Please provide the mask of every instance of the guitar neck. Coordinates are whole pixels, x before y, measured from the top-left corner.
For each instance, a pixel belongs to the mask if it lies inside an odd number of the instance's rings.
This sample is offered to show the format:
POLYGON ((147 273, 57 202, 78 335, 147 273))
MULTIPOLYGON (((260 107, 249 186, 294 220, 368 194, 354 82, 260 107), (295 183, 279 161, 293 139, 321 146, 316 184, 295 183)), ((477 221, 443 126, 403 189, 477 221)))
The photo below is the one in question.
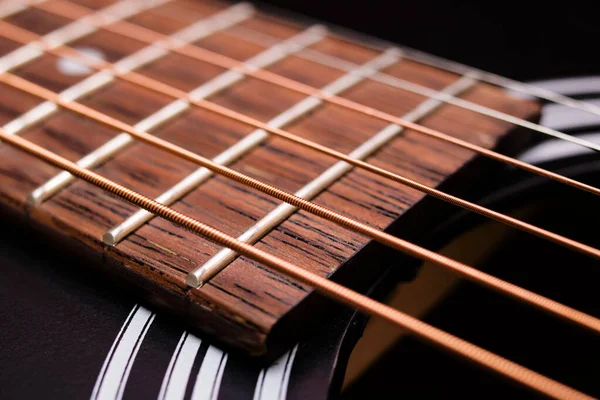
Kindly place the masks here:
MULTIPOLYGON (((4 21, 38 36, 55 48, 75 48, 103 58, 106 64, 98 70, 51 51, 43 51, 8 35, 0 37, 0 68, 60 95, 61 99, 75 102, 221 164, 380 229, 402 232, 408 239, 421 240, 443 215, 423 212, 433 205, 423 201, 424 194, 257 128, 253 124, 222 115, 199 105, 206 101, 425 184, 467 190, 467 179, 484 179, 484 171, 468 168, 476 155, 471 151, 384 120, 249 75, 241 68, 265 70, 340 97, 486 148, 519 149, 529 136, 514 133, 513 126, 407 89, 441 92, 527 120, 537 117, 538 104, 514 98, 501 90, 468 77, 409 58, 400 48, 385 48, 343 37, 320 26, 304 26, 258 11, 245 4, 157 0, 153 1, 126 0, 116 4, 94 0, 78 3, 50 0, 30 5, 3 5, 4 21), (136 84, 127 78, 133 71, 177 90, 160 92, 136 84), (197 55, 217 54, 236 63, 228 67, 197 55), (162 43, 167 39, 179 44, 167 50, 162 43)), ((90 255, 110 261, 103 268, 143 291, 151 301, 185 317, 206 334, 216 336, 222 343, 263 355, 279 335, 290 341, 290 332, 281 327, 294 327, 317 302, 312 289, 161 219, 12 147, 0 145, 0 200, 6 211, 29 216, 37 226, 44 226, 63 243, 81 243, 90 255), (204 286, 190 289, 185 281, 189 273, 201 269, 204 286)), ((45 148, 196 219, 324 277, 333 277, 365 290, 385 268, 390 252, 373 245, 369 239, 190 162, 91 118, 6 84, 1 84, 0 121, 8 134, 19 135, 45 148)))

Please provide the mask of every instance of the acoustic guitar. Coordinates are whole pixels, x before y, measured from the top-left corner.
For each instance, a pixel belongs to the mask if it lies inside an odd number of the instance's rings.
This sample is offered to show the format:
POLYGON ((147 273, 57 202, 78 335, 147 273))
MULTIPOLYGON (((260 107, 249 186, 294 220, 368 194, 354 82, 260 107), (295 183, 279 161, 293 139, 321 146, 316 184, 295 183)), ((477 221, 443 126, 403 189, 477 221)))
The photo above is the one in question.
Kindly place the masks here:
POLYGON ((600 250, 596 196, 600 195, 599 135, 593 132, 600 120, 599 81, 594 77, 547 80, 528 84, 259 5, 183 0, 10 0, 0 3, 0 202, 2 211, 0 333, 0 398, 319 399, 323 398, 542 397, 587 399, 598 396, 600 304, 595 298, 600 250))

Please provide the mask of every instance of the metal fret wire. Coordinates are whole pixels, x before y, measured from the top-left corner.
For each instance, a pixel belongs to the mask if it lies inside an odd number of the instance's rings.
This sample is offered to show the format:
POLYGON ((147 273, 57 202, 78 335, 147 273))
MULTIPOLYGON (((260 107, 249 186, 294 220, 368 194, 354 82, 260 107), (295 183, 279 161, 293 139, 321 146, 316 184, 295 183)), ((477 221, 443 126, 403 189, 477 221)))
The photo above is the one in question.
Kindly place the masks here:
POLYGON ((145 209, 220 245, 230 248, 250 258, 314 288, 323 294, 335 300, 365 313, 383 318, 401 328, 405 329, 426 341, 462 356, 530 388, 554 398, 591 399, 591 397, 486 350, 470 343, 408 315, 351 290, 341 285, 292 264, 223 233, 214 228, 193 219, 101 176, 65 159, 18 136, 8 135, 0 127, 0 140, 39 158, 119 197, 137 206, 145 209))
MULTIPOLYGON (((438 91, 382 73, 379 73, 370 78, 375 81, 428 97, 432 97, 447 103, 484 115, 533 130, 564 140, 598 151, 600 151, 600 145, 569 135, 563 133, 559 131, 536 124, 468 101, 452 96, 446 96, 438 91)), ((346 65, 340 67, 340 61, 343 61, 332 56, 328 56, 315 50, 305 50, 307 54, 303 58, 336 68, 344 70, 348 70, 346 65), (328 57, 336 61, 332 65, 326 61, 323 56, 328 57), (311 56, 309 54, 317 55, 317 57, 311 56)), ((246 33, 253 32, 251 28, 239 27, 235 30, 239 30, 246 33)), ((8 10, 9 15, 22 10, 14 6, 8 10)), ((349 68, 358 68, 357 64, 349 68)), ((354 63, 344 62, 348 65, 354 63)), ((18 3, 12 3, 24 7, 18 3)), ((470 71, 469 76, 474 75, 470 71)), ((0 18, 3 16, 0 11, 0 18)))
MULTIPOLYGON (((559 131, 548 127, 525 120, 455 96, 447 94, 379 71, 369 79, 385 85, 438 100, 470 111, 532 130, 600 152, 600 145, 559 131)), ((345 71, 357 68, 357 64, 321 52, 313 49, 307 49, 299 53, 299 57, 324 65, 345 71)), ((255 43, 263 45, 272 42, 274 38, 266 34, 259 33, 247 27, 234 27, 226 32, 240 39, 250 40, 255 43)), ((473 76, 473 73, 459 74, 464 75, 476 80, 480 80, 473 76)), ((404 51, 396 47, 391 47, 403 53, 404 51)))
MULTIPOLYGON (((572 392, 568 394, 569 396, 575 394, 580 394, 576 392, 574 393, 572 392)), ((11 139, 9 138, 7 137, 7 139, 11 139)), ((419 322, 421 321, 416 321, 419 322)), ((302 272, 304 272, 303 270, 302 272)), ((328 282, 327 280, 326 282, 328 282)))
MULTIPOLYGON (((535 226, 445 193, 404 177, 316 143, 299 137, 288 132, 231 110, 199 98, 193 98, 184 92, 147 77, 126 70, 124 75, 109 63, 99 60, 89 61, 89 57, 81 55, 73 49, 62 46, 58 48, 48 50, 53 53, 63 54, 66 52, 71 56, 77 57, 97 69, 109 69, 118 78, 190 103, 266 131, 293 142, 323 153, 382 176, 462 207, 555 242, 572 249, 600 258, 600 250, 535 226)), ((30 198, 35 202, 42 196, 49 197, 53 192, 49 191, 46 185, 34 191, 30 198)), ((5 26, 4 31, 16 34, 21 29, 2 21, 0 26, 5 26)), ((25 31, 29 36, 20 39, 24 42, 33 40, 31 32, 25 31)), ((109 244, 113 241, 110 232, 105 238, 109 244)), ((335 94, 330 92, 324 92, 331 96, 335 94)))
MULTIPOLYGON (((207 34, 234 24, 247 17, 254 11, 243 2, 222 12, 195 23, 184 32, 190 39, 199 38, 207 34), (195 34, 190 38, 189 31, 195 34)), ((19 64, 9 62, 11 69, 32 61, 43 54, 43 49, 48 37, 53 37, 51 51, 62 47, 61 43, 65 43, 82 37, 81 33, 75 36, 72 31, 77 25, 71 23, 43 37, 34 36, 29 40, 30 48, 36 49, 36 57, 21 58, 19 64)), ((3 126, 5 131, 11 134, 16 134, 50 116, 60 108, 51 102, 44 102, 3 126)), ((106 85, 114 80, 114 75, 107 71, 100 71, 64 90, 60 95, 64 99, 76 100, 106 85)), ((114 67, 122 71, 133 70, 158 59, 168 54, 167 50, 152 46, 148 46, 116 62, 114 67)), ((100 148, 98 152, 90 154, 80 161, 82 166, 88 167, 105 160, 116 149, 126 146, 133 141, 124 134, 116 137, 100 148)), ((62 173, 32 193, 29 197, 29 201, 34 204, 38 204, 54 190, 58 190, 69 181, 70 174, 62 173)), ((122 7, 128 3, 135 3, 126 1, 119 3, 121 9, 130 10, 125 14, 119 17, 131 17, 136 9, 141 12, 152 4, 164 4, 167 0, 144 2, 145 8, 122 7)), ((17 28, 0 20, 4 28, 3 35, 17 28)), ((107 14, 107 9, 115 8, 114 5, 93 14, 98 16, 107 14)), ((169 110, 165 110, 161 115, 163 121, 169 118, 169 110)), ((12 56, 9 54, 0 59, 0 65, 12 56)), ((16 29, 19 33, 29 32, 22 29, 16 29)), ((152 121, 149 117, 145 123, 149 125, 152 121)), ((96 63, 89 56, 87 60, 96 63)), ((109 15, 115 16, 114 12, 109 15)))
POLYGON ((411 48, 392 43, 381 39, 376 39, 360 33, 342 28, 338 27, 331 34, 333 37, 347 41, 349 37, 361 45, 371 49, 379 51, 391 47, 395 47, 404 52, 406 59, 419 63, 457 74, 468 76, 479 81, 484 82, 516 92, 522 93, 534 97, 580 110, 600 116, 600 107, 594 104, 576 99, 550 90, 502 76, 456 62, 411 48))
POLYGON ((480 81, 485 82, 517 92, 523 93, 544 100, 580 110, 600 116, 600 107, 594 104, 587 102, 578 100, 552 91, 495 74, 463 65, 455 62, 423 53, 413 49, 405 48, 404 50, 411 59, 422 64, 428 65, 451 72, 464 74, 480 81))
MULTIPOLYGON (((211 170, 204 168, 199 168, 155 199, 162 204, 170 205, 202 184, 214 174, 211 170)), ((216 163, 222 165, 228 165, 262 143, 271 136, 266 131, 259 129, 247 135, 235 144, 212 159, 216 163)), ((393 52, 385 52, 379 57, 361 67, 362 75, 348 74, 325 87, 324 90, 333 91, 344 90, 353 85, 375 71, 397 61, 399 57, 393 52)), ((145 223, 154 217, 145 210, 139 210, 120 224, 109 231, 103 237, 103 241, 108 244, 115 245, 128 235, 138 229, 145 223)), ((319 105, 321 101, 311 97, 302 101, 270 120, 267 124, 273 127, 281 127, 305 115, 319 105)), ((235 82, 231 79, 225 82, 230 86, 245 76, 228 70, 224 75, 232 74, 236 77, 235 82)), ((273 49, 272 47, 257 56, 263 58, 261 54, 265 54, 273 49)), ((277 61, 272 58, 268 61, 277 61)), ((246 62, 255 64, 250 60, 246 62)))
POLYGON ((0 19, 8 18, 14 14, 19 13, 28 7, 27 5, 19 2, 13 1, 5 1, 0 4, 0 19))
POLYGON ((594 317, 530 291, 492 276, 469 266, 424 248, 342 215, 334 211, 298 197, 288 192, 221 165, 215 163, 208 159, 165 140, 154 136, 79 103, 62 99, 55 93, 10 73, 0 74, 0 81, 31 94, 56 103, 64 108, 118 130, 126 132, 143 142, 209 169, 225 177, 246 185, 315 215, 357 232, 383 244, 412 256, 429 261, 453 271, 461 276, 516 299, 535 306, 540 309, 600 333, 600 319, 594 317))
MULTIPOLYGON (((170 0, 124 0, 124 1, 112 4, 105 8, 95 12, 90 13, 83 18, 78 19, 45 35, 44 39, 56 46, 66 44, 93 33, 100 29, 103 25, 115 22, 124 18, 128 18, 136 13, 155 6, 170 0), (92 20, 92 24, 85 23, 92 20)), ((29 43, 5 55, 0 58, 0 72, 9 71, 35 59, 44 54, 43 50, 33 43, 29 43)), ((12 2, 12 4, 20 4, 21 7, 8 8, 5 13, 9 15, 19 12, 23 12, 28 8, 28 4, 21 4, 17 2, 12 2)), ((46 0, 39 0, 40 4, 46 0)))
MULTIPOLYGON (((494 278, 472 268, 461 264, 415 245, 389 235, 300 198, 289 193, 244 175, 225 167, 220 166, 205 158, 141 131, 71 100, 62 99, 54 93, 11 74, 7 73, 0 75, 2 81, 15 87, 54 102, 66 108, 107 125, 127 132, 141 140, 211 169, 225 176, 258 189, 272 196, 339 224, 347 227, 397 249, 424 259, 430 260, 495 289, 545 309, 572 321, 576 321, 597 331, 600 321, 588 315, 576 311, 557 303, 548 303, 549 299, 544 298, 531 292, 525 291, 525 295, 519 292, 525 290, 494 278)), ((359 162, 354 159, 347 159, 351 163, 359 162)), ((272 131, 268 126, 265 130, 272 131)))
MULTIPOLYGON (((325 93, 316 88, 265 70, 260 69, 246 68, 237 61, 226 56, 199 47, 176 41, 159 33, 128 22, 121 21, 103 29, 128 37, 147 42, 153 41, 157 45, 177 53, 215 65, 231 69, 256 78, 305 95, 317 97, 323 100, 341 107, 416 131, 439 140, 461 147, 487 157, 504 163, 589 192, 600 196, 600 189, 518 160, 443 133, 443 132, 401 119, 392 115, 345 98, 325 93), (134 30, 138 33, 130 33, 134 30)), ((68 9, 61 11, 55 8, 48 8, 41 4, 41 8, 64 16, 73 15, 74 10, 80 8, 86 10, 88 9, 65 0, 60 0, 53 5, 61 4, 68 9)))
MULTIPOLYGON (((78 164, 87 168, 97 166, 133 142, 130 135, 124 133, 117 136, 91 153, 79 160, 78 164)), ((152 129, 183 112, 189 108, 189 103, 184 98, 172 102, 135 125, 136 129, 145 130, 152 129)), ((287 40, 287 47, 273 49, 274 51, 253 61, 258 63, 268 61, 270 57, 279 57, 282 51, 293 50, 306 46, 319 39, 324 35, 323 29, 319 27, 308 28, 304 33, 287 40)), ((39 204, 53 195, 70 183, 73 178, 69 173, 62 172, 32 192, 29 197, 29 202, 33 204, 39 204)), ((242 74, 231 72, 220 75, 188 93, 191 98, 201 98, 215 94, 229 85, 244 77, 242 74)), ((240 21, 240 17, 247 15, 243 10, 241 16, 239 5, 229 8, 230 11, 222 14, 229 23, 235 23, 240 21)), ((120 68, 117 64, 115 75, 120 75, 128 72, 132 68, 120 68)), ((135 55, 129 58, 132 62, 126 61, 122 64, 132 64, 131 66, 139 67, 139 63, 132 63, 136 59, 135 55)), ((195 40, 201 39, 197 33, 189 38, 195 40)), ((201 32, 207 33, 217 31, 204 28, 201 32)), ((194 32, 189 27, 181 31, 194 32)), ((226 27, 222 23, 221 28, 226 27)))
MULTIPOLYGON (((247 243, 254 244, 260 240, 296 212, 297 208, 286 203, 282 203, 261 219, 256 222, 236 239, 247 243)), ((238 255, 230 249, 222 249, 203 264, 191 272, 186 279, 189 286, 196 287, 201 286, 236 259, 238 255)), ((312 200, 320 193, 353 169, 353 166, 343 161, 339 161, 297 191, 295 195, 306 200, 312 200)), ((397 137, 405 130, 401 127, 393 124, 384 128, 351 152, 349 156, 357 159, 364 160, 397 137)), ((428 99, 421 103, 414 109, 402 117, 412 121, 420 120, 437 109, 443 103, 434 99, 428 99)), ((445 88, 444 93, 459 93, 469 90, 476 82, 470 78, 464 77, 445 88)), ((322 103, 318 99, 310 98, 317 102, 322 103)))

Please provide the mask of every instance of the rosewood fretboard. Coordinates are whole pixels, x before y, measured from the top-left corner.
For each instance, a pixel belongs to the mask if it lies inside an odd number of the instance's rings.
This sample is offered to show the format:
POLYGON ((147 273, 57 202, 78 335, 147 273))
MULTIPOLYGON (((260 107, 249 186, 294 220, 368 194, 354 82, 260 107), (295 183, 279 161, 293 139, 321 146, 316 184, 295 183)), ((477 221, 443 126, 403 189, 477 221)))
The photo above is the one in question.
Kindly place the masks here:
MULTIPOLYGON (((400 50, 358 43, 326 32, 323 28, 298 25, 255 11, 249 6, 210 2, 125 0, 116 7, 105 0, 79 1, 83 8, 68 2, 49 0, 32 7, 4 7, 5 21, 70 46, 97 52, 106 59, 163 82, 314 141, 365 160, 431 186, 447 185, 458 190, 474 183, 484 172, 463 168, 475 158, 472 152, 331 104, 177 54, 170 53, 104 29, 72 21, 93 13, 111 13, 116 27, 121 19, 239 60, 249 62, 273 72, 427 126, 487 148, 516 148, 525 138, 520 132, 509 135, 512 125, 369 79, 377 71, 526 119, 534 118, 539 108, 533 103, 511 98, 501 90, 403 58, 400 50)), ((223 249, 161 219, 139 219, 139 224, 121 225, 139 210, 91 185, 59 175, 60 171, 11 147, 0 145, 0 200, 8 211, 30 216, 36 226, 45 226, 57 234, 58 243, 67 243, 67 237, 84 245, 90 255, 102 255, 105 268, 143 289, 150 300, 187 317, 196 327, 226 343, 258 355, 267 351, 267 339, 277 331, 286 337, 286 328, 315 314, 308 300, 312 290, 244 258, 237 258, 199 290, 186 287, 185 274, 207 263, 223 249), (110 231, 117 235, 115 247, 103 243, 101 239, 110 231), (26 201, 33 196, 35 205, 26 201)), ((363 171, 335 165, 336 160, 210 112, 90 70, 0 36, 0 66, 12 66, 11 72, 56 92, 65 92, 75 100, 204 156, 217 159, 246 174, 292 192, 301 191, 310 199, 372 226, 391 229, 419 239, 437 220, 424 214, 420 220, 398 218, 422 203, 424 194, 363 171)), ((0 84, 0 121, 6 129, 74 161, 106 151, 104 159, 90 165, 94 170, 149 197, 163 199, 184 179, 192 182, 182 193, 169 196, 173 208, 234 236, 241 236, 281 203, 233 181, 199 170, 197 166, 67 111, 56 109, 33 96, 0 84)), ((367 285, 385 268, 385 253, 363 237, 302 211, 276 221, 256 246, 323 276, 331 276, 343 266, 347 273, 336 278, 367 285)))

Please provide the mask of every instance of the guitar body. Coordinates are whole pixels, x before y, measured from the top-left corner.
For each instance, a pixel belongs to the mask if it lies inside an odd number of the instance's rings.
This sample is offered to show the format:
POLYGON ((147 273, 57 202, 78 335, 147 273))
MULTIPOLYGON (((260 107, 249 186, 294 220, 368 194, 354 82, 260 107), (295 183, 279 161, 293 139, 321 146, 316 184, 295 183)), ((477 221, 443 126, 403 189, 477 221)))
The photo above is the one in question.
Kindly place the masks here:
MULTIPOLYGON (((123 282, 98 273, 113 263, 112 256, 97 257, 77 243, 64 252, 65 237, 57 236, 37 222, 40 214, 16 215, 13 205, 5 206, 0 254, 4 272, 1 286, 0 318, 3 349, 0 353, 2 398, 35 398, 41 393, 50 398, 110 398, 277 399, 332 398, 341 392, 344 398, 397 398, 401 389, 409 397, 439 397, 451 394, 477 398, 492 388, 497 397, 524 396, 530 393, 398 334, 392 334, 364 316, 315 295, 293 297, 301 305, 281 312, 282 320, 270 321, 249 312, 244 317, 264 323, 265 336, 246 336, 240 325, 221 335, 221 325, 208 332, 202 329, 203 319, 178 318, 165 310, 174 307, 154 298, 155 289, 134 277, 123 282), (467 390, 464 385, 464 373, 473 377, 467 390), (129 282, 134 280, 141 289, 129 290, 129 282), (323 312, 312 314, 312 307, 323 308, 323 312), (306 325, 294 333, 293 324, 306 325)), ((397 252, 390 252, 368 240, 354 243, 363 250, 341 264, 333 278, 401 308, 406 307, 428 322, 529 365, 540 371, 595 395, 600 393, 591 372, 599 369, 592 350, 585 358, 581 354, 594 346, 594 335, 573 333, 571 327, 542 316, 525 336, 530 339, 551 330, 577 344, 572 354, 565 350, 552 355, 542 354, 551 344, 553 336, 539 342, 539 349, 517 344, 523 333, 518 324, 528 322, 535 312, 514 315, 514 301, 498 302, 497 295, 484 296, 483 291, 446 275, 428 281, 430 267, 397 252), (372 268, 367 280, 357 278, 356 271, 372 268), (510 320, 517 328, 507 328, 497 320, 510 320), (432 292, 419 297, 419 287, 432 292)), ((594 271, 594 262, 561 249, 525 234, 512 234, 486 227, 486 219, 428 197, 415 202, 398 218, 380 222, 396 235, 451 254, 473 252, 476 267, 555 297, 597 316, 599 304, 588 297, 600 275, 594 271), (561 286, 564 274, 582 276, 577 285, 561 286), (493 238, 483 252, 476 236, 489 235, 493 238), (522 254, 516 263, 505 254, 522 254), (555 259, 568 260, 569 270, 555 259), (547 274, 543 282, 531 277, 547 274), (502 270, 510 261, 511 271, 502 270)), ((595 199, 573 190, 480 158, 466 157, 438 187, 493 209, 545 224, 551 218, 553 229, 598 247, 593 231, 572 223, 593 213, 595 199), (576 217, 554 218, 573 211, 573 203, 577 203, 576 217)), ((498 128, 499 141, 491 147, 598 187, 600 178, 597 156, 559 145, 561 151, 523 130, 508 131, 498 128)), ((540 109, 531 99, 520 99, 522 116, 541 123, 575 135, 593 135, 598 122, 581 121, 576 114, 565 122, 564 111, 548 105, 540 109)), ((549 81, 539 83, 571 96, 593 97, 600 89, 580 79, 569 82, 549 81)), ((513 70, 496 71, 528 79, 551 76, 557 72, 541 71, 537 76, 524 66, 521 76, 513 70)), ((465 43, 444 47, 450 59, 464 57, 465 43)), ((375 33, 366 17, 364 30, 350 17, 347 26, 375 33)), ((567 71, 574 74, 587 72, 585 64, 579 63, 567 71)), ((314 16, 328 17, 316 4, 314 16)), ((427 28, 421 27, 421 41, 426 42, 427 28)), ((588 228, 600 221, 588 218, 588 228)), ((507 48, 503 58, 512 56, 507 48)))

